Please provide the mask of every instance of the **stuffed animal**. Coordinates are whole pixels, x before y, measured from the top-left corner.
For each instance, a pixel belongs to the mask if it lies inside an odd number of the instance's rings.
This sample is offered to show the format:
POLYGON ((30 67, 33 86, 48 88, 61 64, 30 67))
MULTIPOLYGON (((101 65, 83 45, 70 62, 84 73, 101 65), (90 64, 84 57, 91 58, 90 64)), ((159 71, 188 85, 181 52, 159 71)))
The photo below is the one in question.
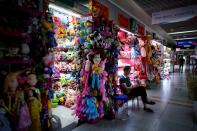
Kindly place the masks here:
POLYGON ((85 115, 86 113, 87 120, 94 120, 98 118, 99 116, 98 110, 96 106, 96 98, 94 97, 89 97, 91 98, 87 98, 86 101, 86 108, 84 109, 85 115))

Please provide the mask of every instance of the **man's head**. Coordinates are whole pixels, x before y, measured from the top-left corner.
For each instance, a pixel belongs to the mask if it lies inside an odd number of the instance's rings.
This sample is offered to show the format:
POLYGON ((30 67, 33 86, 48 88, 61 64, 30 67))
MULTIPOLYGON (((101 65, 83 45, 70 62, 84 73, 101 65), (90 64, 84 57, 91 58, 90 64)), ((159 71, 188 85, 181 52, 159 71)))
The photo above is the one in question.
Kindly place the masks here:
POLYGON ((124 69, 124 75, 128 76, 130 74, 131 68, 130 66, 125 66, 124 69))

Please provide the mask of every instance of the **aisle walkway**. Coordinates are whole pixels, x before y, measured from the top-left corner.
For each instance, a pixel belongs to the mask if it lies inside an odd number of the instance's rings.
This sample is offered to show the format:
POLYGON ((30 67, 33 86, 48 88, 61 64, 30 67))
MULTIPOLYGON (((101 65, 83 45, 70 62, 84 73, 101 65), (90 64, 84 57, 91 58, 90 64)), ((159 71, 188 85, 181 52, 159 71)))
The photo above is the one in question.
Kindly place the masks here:
POLYGON ((188 98, 186 83, 186 78, 184 73, 175 73, 171 75, 171 79, 169 80, 163 80, 162 83, 153 89, 148 90, 148 94, 157 102, 156 105, 150 108, 154 109, 155 113, 148 113, 143 111, 142 108, 138 111, 132 111, 130 110, 131 113, 129 119, 122 121, 124 120, 115 120, 111 121, 107 120, 103 120, 97 124, 96 125, 84 124, 74 129, 73 131, 197 131, 197 126, 194 122, 193 117, 192 103, 188 98))

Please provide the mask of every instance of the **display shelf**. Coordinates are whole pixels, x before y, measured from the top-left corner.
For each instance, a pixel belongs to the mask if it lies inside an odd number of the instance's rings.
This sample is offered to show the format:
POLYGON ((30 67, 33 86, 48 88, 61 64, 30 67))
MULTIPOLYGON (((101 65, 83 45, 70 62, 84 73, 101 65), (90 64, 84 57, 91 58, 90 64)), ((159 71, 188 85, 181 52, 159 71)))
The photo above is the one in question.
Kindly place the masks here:
POLYGON ((13 31, 6 31, 0 30, 0 35, 3 36, 13 37, 20 38, 24 38, 26 36, 25 33, 15 31, 11 32, 13 31))
POLYGON ((23 60, 16 58, 18 59, 11 58, 13 59, 8 59, 10 58, 6 59, 0 59, 0 64, 29 64, 33 63, 33 60, 23 60))
POLYGON ((25 7, 13 7, 15 8, 8 7, 10 8, 0 6, 0 14, 2 15, 11 14, 12 16, 13 13, 18 16, 19 15, 20 16, 24 16, 24 15, 29 17, 30 16, 39 17, 37 16, 42 16, 43 12, 38 11, 38 9, 33 9, 25 7))

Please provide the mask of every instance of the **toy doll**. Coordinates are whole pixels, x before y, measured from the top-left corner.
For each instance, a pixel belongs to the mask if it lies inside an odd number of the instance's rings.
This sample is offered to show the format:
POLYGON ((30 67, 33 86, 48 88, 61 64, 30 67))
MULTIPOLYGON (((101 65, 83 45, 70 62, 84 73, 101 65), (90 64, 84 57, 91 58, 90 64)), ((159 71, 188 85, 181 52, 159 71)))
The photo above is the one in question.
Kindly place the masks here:
POLYGON ((21 46, 21 52, 23 56, 24 60, 28 60, 29 59, 28 55, 30 51, 29 45, 25 43, 24 42, 21 46))
POLYGON ((10 73, 6 76, 4 84, 5 103, 5 107, 10 115, 11 126, 13 129, 14 130, 22 130, 26 131, 30 125, 31 123, 31 121, 28 109, 26 103, 24 99, 24 92, 18 89, 18 80, 17 82, 18 73, 10 73))
POLYGON ((29 88, 33 90, 36 90, 37 78, 37 76, 33 73, 29 74, 28 73, 27 82, 28 83, 30 87, 29 88))
POLYGON ((27 100, 30 113, 31 117, 32 123, 29 129, 29 131, 35 131, 33 130, 40 131, 41 131, 41 125, 40 118, 40 114, 42 107, 41 103, 37 98, 33 96, 33 90, 31 88, 27 91, 28 93, 28 100, 27 100))
POLYGON ((99 89, 100 87, 100 78, 99 74, 100 74, 102 70, 100 66, 99 65, 101 61, 100 54, 95 54, 93 60, 94 64, 92 66, 92 88, 95 89, 99 89))
POLYGON ((82 77, 81 79, 84 86, 83 92, 82 95, 87 95, 88 93, 88 81, 89 77, 92 64, 90 60, 92 53, 91 52, 87 55, 87 59, 83 64, 83 66, 81 71, 80 74, 82 77))
POLYGON ((18 117, 18 126, 17 130, 20 131, 29 131, 28 129, 30 126, 32 122, 31 119, 29 110, 24 98, 24 92, 22 90, 18 90, 20 91, 17 91, 16 96, 16 100, 17 102, 15 103, 19 103, 17 109, 18 107, 18 115, 17 113, 18 117))

